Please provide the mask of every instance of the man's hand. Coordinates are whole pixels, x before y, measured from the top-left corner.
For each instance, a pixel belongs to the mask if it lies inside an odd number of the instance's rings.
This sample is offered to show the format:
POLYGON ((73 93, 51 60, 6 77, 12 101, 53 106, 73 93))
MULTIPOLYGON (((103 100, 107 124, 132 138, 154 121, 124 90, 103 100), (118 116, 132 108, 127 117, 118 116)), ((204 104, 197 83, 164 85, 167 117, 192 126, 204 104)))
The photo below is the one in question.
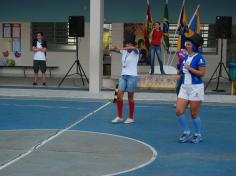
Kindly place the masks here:
POLYGON ((113 51, 119 53, 121 49, 119 44, 117 43, 115 43, 113 48, 110 49, 110 51, 113 51))
POLYGON ((114 48, 116 50, 120 50, 120 45, 117 43, 115 43, 114 48))

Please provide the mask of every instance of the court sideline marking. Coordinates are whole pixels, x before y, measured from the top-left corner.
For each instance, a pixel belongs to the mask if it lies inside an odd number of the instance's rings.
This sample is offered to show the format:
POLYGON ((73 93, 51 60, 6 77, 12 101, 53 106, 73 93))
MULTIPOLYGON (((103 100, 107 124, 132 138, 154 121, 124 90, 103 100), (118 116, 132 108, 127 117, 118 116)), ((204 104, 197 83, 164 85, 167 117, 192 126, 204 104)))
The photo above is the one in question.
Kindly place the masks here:
POLYGON ((82 108, 74 107, 70 106, 72 107, 66 106, 55 106, 39 105, 38 104, 32 105, 16 104, 0 103, 0 106, 9 106, 24 107, 33 107, 38 108, 36 107, 40 108, 53 109, 70 109, 83 110, 81 109, 85 110, 89 108, 82 108))
POLYGON ((105 104, 101 106, 95 110, 91 112, 86 115, 81 119, 80 120, 75 122, 66 128, 63 129, 56 132, 55 134, 44 140, 32 147, 27 151, 18 155, 13 159, 6 162, 0 165, 0 171, 9 166, 22 159, 35 151, 49 142, 61 135, 67 131, 74 127, 88 118, 93 115, 97 112, 101 110, 110 104, 111 104, 111 101, 110 101, 105 104))

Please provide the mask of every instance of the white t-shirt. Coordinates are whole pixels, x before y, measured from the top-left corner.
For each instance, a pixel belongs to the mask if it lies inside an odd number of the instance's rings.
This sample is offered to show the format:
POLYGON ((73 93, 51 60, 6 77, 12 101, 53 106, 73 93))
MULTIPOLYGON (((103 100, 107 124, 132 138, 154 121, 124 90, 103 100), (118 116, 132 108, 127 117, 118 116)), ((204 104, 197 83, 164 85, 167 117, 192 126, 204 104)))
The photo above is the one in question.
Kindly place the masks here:
MULTIPOLYGON (((40 60, 45 61, 46 59, 45 52, 40 51, 36 51, 38 52, 35 52, 34 56, 34 60, 40 60)), ((42 46, 40 42, 38 40, 37 42, 37 48, 42 48, 42 46)))
POLYGON ((137 66, 139 58, 139 50, 137 53, 134 51, 129 52, 126 50, 121 50, 122 57, 121 61, 122 65, 122 71, 121 75, 126 75, 137 76, 137 66))

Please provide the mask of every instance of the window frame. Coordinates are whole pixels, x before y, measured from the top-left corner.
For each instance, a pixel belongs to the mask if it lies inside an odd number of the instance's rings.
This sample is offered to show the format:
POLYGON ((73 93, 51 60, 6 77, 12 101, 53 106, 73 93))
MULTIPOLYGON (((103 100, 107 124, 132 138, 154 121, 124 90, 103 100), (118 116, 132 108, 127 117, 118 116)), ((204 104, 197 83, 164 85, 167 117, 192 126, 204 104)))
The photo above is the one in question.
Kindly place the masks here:
MULTIPOLYGON (((31 22, 31 28, 30 26, 31 31, 31 35, 30 40, 31 38, 31 44, 34 38, 36 32, 43 32, 45 36, 45 40, 47 41, 48 46, 47 50, 50 52, 72 52, 76 51, 76 44, 75 37, 69 37, 69 23, 67 22, 31 22), (48 38, 47 36, 52 36, 52 38, 48 38), (63 29, 63 25, 67 27, 63 29), (64 40, 66 41, 64 42, 58 42, 64 40), (41 27, 37 27, 37 25, 40 26, 41 24, 41 27), (64 34, 60 36, 60 33, 64 34)), ((32 47, 30 44, 30 51, 32 47)))

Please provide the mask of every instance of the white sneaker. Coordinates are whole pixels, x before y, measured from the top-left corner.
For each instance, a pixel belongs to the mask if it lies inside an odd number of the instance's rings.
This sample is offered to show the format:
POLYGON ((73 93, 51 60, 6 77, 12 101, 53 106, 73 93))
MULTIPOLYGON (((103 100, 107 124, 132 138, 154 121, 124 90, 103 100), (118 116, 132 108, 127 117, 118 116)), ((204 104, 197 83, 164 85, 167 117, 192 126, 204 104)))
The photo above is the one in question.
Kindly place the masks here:
POLYGON ((116 117, 116 118, 112 120, 112 122, 113 124, 118 123, 124 122, 123 121, 123 119, 119 117, 116 117))
POLYGON ((128 117, 124 123, 127 124, 134 123, 134 119, 129 118, 128 117))

